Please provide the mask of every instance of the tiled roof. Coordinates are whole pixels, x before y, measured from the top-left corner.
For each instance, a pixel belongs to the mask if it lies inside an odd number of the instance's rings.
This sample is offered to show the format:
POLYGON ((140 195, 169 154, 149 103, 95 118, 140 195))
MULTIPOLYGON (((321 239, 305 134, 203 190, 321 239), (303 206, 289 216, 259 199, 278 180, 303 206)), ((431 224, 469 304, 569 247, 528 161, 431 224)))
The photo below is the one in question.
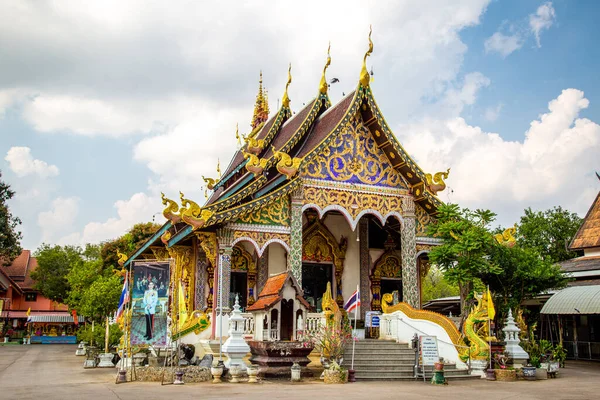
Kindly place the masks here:
POLYGON ((600 246, 600 192, 599 192, 594 202, 590 208, 581 226, 572 241, 569 247, 570 249, 575 250, 600 246))
POLYGON ((600 256, 585 256, 581 257, 575 258, 560 262, 561 270, 568 272, 586 271, 595 270, 600 270, 600 256))
MULTIPOLYGON (((305 106, 302 110, 291 117, 282 127, 280 131, 272 141, 272 146, 274 146, 276 150, 280 150, 284 146, 300 127, 304 121, 311 110, 315 101, 318 99, 314 99, 305 106)), ((271 145, 264 154, 261 158, 270 158, 273 154, 271 145)))
POLYGON ((288 278, 292 279, 288 272, 284 272, 273 276, 268 279, 260 293, 257 301, 246 309, 249 311, 254 311, 268 309, 280 300, 281 300, 281 292, 288 278))
POLYGON ((29 260, 31 256, 31 250, 23 250, 21 254, 13 261, 11 265, 5 267, 1 267, 7 275, 14 279, 24 279, 26 273, 29 260))
POLYGON ((36 258, 32 257, 31 257, 24 281, 19 283, 19 286, 23 289, 33 289, 33 284, 34 286, 35 282, 31 277, 31 273, 36 270, 38 265, 37 260, 36 258))
POLYGON ((274 305, 275 304, 280 300, 281 300, 281 296, 277 295, 272 295, 270 296, 260 297, 256 302, 247 308, 247 311, 255 311, 260 310, 267 309, 274 305))

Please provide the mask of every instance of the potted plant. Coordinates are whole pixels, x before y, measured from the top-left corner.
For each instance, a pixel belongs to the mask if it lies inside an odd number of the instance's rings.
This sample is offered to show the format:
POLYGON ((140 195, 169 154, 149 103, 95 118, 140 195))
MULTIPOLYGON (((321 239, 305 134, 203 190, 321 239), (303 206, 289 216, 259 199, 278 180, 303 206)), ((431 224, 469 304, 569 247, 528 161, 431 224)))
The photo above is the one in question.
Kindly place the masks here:
POLYGON ((333 360, 331 363, 329 368, 324 371, 324 383, 329 384, 339 384, 346 383, 348 379, 348 371, 333 360))
POLYGON ((516 372, 513 368, 508 366, 509 362, 509 357, 506 352, 504 353, 495 353, 493 358, 495 365, 494 373, 497 381, 516 381, 516 372))
POLYGON ((559 344, 555 345, 555 346, 552 351, 553 358, 557 363, 558 361, 559 367, 560 367, 564 368, 567 355, 566 351, 563 346, 563 345, 559 343, 559 344))

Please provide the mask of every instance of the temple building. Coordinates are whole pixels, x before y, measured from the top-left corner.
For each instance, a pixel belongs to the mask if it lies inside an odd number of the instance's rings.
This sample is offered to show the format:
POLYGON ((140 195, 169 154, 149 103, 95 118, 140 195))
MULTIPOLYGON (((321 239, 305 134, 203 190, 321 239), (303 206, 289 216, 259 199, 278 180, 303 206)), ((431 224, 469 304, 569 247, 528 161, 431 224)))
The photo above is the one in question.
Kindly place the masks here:
POLYGON ((164 214, 168 221, 147 243, 130 256, 125 265, 140 259, 175 259, 172 279, 183 280, 187 309, 213 312, 218 306, 219 269, 222 270, 223 308, 231 308, 237 293, 243 308, 253 305, 270 276, 290 271, 309 305, 318 313, 327 283, 331 283, 333 297, 341 306, 359 286, 361 299, 361 315, 370 310, 381 310, 381 295, 398 290, 400 299, 417 308, 421 307, 420 280, 428 271, 428 252, 438 241, 426 234, 426 227, 435 220, 436 210, 441 203, 435 194, 444 188, 448 172, 426 174, 401 145, 383 117, 372 92, 366 62, 374 47, 369 36, 369 48, 365 55, 357 87, 333 106, 329 98, 326 72, 331 60, 328 54, 319 86, 315 85, 316 96, 294 114, 291 109, 288 91, 292 82, 291 65, 280 108, 271 116, 261 78, 251 129, 220 179, 205 178, 207 188, 212 192, 203 206, 181 194, 179 203, 163 196, 164 214))

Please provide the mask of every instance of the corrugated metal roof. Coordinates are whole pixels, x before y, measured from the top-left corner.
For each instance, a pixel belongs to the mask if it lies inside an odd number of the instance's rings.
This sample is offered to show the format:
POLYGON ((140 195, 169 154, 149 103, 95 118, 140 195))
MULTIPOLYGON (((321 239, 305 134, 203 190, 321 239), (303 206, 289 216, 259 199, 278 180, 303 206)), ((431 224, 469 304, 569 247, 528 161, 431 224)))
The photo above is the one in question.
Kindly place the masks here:
POLYGON ((575 286, 566 288, 553 295, 545 304, 540 312, 543 314, 600 314, 600 285, 592 285, 590 286, 575 286))

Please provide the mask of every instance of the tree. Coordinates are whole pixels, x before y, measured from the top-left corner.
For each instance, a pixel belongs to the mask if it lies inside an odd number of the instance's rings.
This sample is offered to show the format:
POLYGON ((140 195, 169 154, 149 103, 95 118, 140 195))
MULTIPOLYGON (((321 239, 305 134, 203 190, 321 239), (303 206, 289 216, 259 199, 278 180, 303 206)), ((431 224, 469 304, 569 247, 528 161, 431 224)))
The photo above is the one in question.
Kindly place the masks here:
POLYGON ((42 293, 45 297, 58 302, 63 302, 69 295, 70 288, 67 276, 70 270, 76 265, 83 263, 82 249, 76 246, 65 246, 42 244, 35 254, 37 260, 38 266, 36 270, 32 272, 31 276, 35 281, 34 287, 42 293))
POLYGON ((488 273, 481 276, 483 282, 489 286, 495 298, 499 318, 502 319, 508 312, 509 307, 514 311, 519 308, 524 300, 532 298, 551 289, 560 289, 566 286, 568 279, 563 275, 560 266, 540 256, 536 250, 523 248, 519 246, 509 247, 498 245, 491 249, 490 258, 493 263, 498 266, 501 272, 492 274, 488 273))
POLYGON ((496 274, 502 271, 491 261, 489 255, 490 251, 495 244, 494 239, 488 227, 495 217, 494 213, 488 210, 477 210, 461 209, 457 204, 445 204, 438 207, 438 219, 436 224, 431 224, 428 228, 428 233, 443 240, 442 244, 433 248, 429 255, 431 263, 440 267, 449 283, 457 284, 460 290, 461 304, 461 314, 466 312, 466 300, 472 291, 474 280, 483 274, 496 274))
POLYGON ((22 239, 22 235, 20 231, 17 231, 17 227, 21 224, 21 220, 17 217, 12 215, 9 208, 8 209, 7 201, 13 198, 15 192, 10 189, 10 185, 7 184, 1 179, 2 175, 0 170, 0 260, 5 265, 10 265, 15 258, 22 252, 20 245, 20 240, 22 239))
POLYGON ((122 283, 119 276, 113 274, 111 275, 98 277, 83 293, 81 299, 79 312, 84 315, 92 318, 96 321, 101 322, 107 316, 113 313, 117 309, 122 287, 122 283))
POLYGON ((545 259, 555 263, 569 259, 577 256, 577 252, 572 252, 567 250, 568 243, 571 241, 582 223, 582 219, 575 214, 563 209, 559 206, 545 211, 533 211, 530 207, 524 210, 525 215, 521 217, 520 222, 517 228, 517 242, 521 247, 534 249, 545 259))
POLYGON ((118 263, 117 250, 125 254, 130 255, 142 245, 160 229, 160 225, 149 222, 147 223, 139 223, 135 225, 124 235, 116 239, 102 243, 101 256, 103 263, 103 267, 118 268, 118 263))
POLYGON ((425 302, 435 299, 459 295, 459 287, 455 284, 450 283, 444 276, 443 272, 435 266, 432 266, 426 276, 422 281, 422 301, 425 302))

